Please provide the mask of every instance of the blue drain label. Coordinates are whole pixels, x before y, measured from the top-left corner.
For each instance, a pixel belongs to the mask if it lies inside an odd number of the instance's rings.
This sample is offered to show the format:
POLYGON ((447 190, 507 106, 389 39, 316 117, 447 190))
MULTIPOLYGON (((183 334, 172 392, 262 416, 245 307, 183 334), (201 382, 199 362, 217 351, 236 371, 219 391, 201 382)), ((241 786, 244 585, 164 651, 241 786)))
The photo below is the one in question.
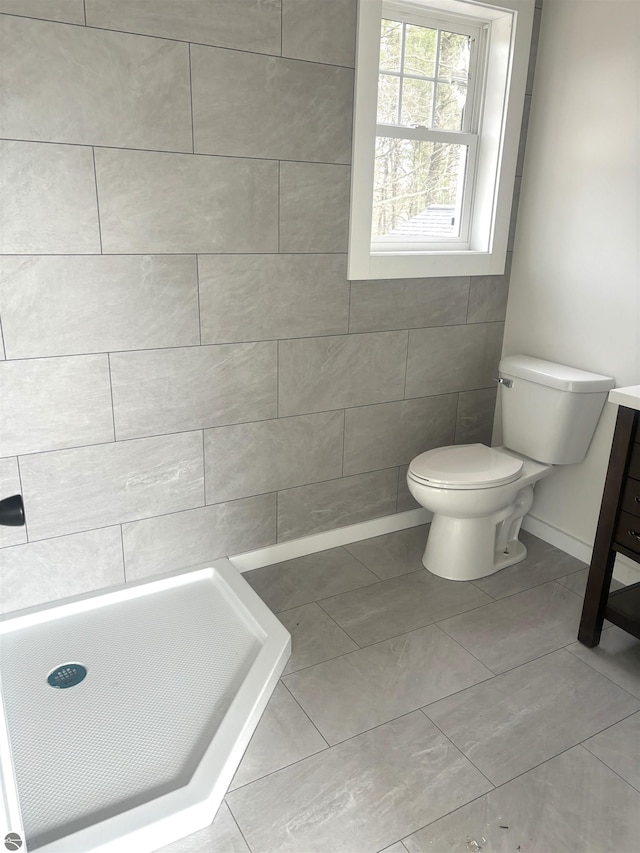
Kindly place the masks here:
POLYGON ((50 686, 63 689, 75 686, 85 679, 88 670, 82 664, 75 662, 70 662, 57 667, 49 673, 47 680, 50 686))

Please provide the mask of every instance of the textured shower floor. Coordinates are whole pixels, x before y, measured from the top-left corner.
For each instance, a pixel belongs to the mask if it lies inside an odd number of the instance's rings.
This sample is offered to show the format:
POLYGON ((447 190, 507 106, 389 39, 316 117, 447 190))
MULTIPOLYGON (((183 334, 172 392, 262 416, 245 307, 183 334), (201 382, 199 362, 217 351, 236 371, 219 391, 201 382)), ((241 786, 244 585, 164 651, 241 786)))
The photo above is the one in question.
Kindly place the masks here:
MULTIPOLYGON (((264 606, 226 560, 218 566, 93 597, 61 607, 45 609, 36 615, 3 622, 2 649, 3 697, 13 756, 13 765, 28 849, 76 850, 90 838, 78 835, 79 846, 73 845, 72 835, 124 814, 128 827, 135 808, 144 822, 148 818, 165 821, 172 805, 169 795, 178 795, 173 805, 178 811, 188 808, 188 785, 192 785, 194 802, 206 798, 213 783, 204 756, 220 758, 221 743, 213 744, 219 731, 228 751, 238 753, 235 761, 225 758, 219 801, 257 721, 256 704, 260 694, 263 707, 286 660, 288 637, 282 628, 268 661, 261 660, 262 677, 256 681, 255 667, 265 646, 268 628, 261 625, 223 577, 225 571, 235 587, 249 593, 250 603, 264 606), (82 682, 66 689, 53 688, 46 682, 49 672, 66 663, 81 663, 88 673, 82 682), (226 727, 242 731, 242 746, 220 729, 231 706, 245 683, 244 710, 236 706, 226 727), (240 727, 238 713, 256 719, 240 727)), ((155 834, 161 843, 187 832, 166 829, 155 834)), ((161 845, 151 841, 148 850, 161 845)), ((218 803, 210 807, 212 818, 218 803)))

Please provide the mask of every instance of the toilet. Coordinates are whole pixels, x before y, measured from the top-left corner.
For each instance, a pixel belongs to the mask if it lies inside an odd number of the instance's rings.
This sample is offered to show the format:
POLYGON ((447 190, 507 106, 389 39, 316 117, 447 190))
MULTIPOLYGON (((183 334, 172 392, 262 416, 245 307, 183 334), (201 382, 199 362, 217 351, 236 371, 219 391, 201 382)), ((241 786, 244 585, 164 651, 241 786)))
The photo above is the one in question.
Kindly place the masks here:
POLYGON ((471 580, 488 576, 501 569, 519 562, 526 557, 526 548, 518 538, 523 517, 532 506, 534 485, 553 472, 554 466, 579 463, 585 457, 609 390, 616 384, 612 378, 524 355, 513 355, 502 359, 499 365, 499 401, 502 413, 503 447, 490 447, 480 444, 446 446, 426 451, 413 459, 406 474, 409 490, 418 503, 434 514, 422 563, 433 574, 452 580, 471 580))

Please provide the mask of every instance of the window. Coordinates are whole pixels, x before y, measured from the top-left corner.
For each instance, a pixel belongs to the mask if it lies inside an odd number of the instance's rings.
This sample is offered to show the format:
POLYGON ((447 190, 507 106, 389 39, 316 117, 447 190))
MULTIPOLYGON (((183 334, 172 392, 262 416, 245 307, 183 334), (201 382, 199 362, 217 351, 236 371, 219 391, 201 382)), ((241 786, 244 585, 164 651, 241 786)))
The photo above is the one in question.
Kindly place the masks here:
POLYGON ((349 277, 354 279, 415 277, 503 273, 533 16, 533 0, 498 0, 491 4, 443 0, 360 0, 352 177, 349 277))

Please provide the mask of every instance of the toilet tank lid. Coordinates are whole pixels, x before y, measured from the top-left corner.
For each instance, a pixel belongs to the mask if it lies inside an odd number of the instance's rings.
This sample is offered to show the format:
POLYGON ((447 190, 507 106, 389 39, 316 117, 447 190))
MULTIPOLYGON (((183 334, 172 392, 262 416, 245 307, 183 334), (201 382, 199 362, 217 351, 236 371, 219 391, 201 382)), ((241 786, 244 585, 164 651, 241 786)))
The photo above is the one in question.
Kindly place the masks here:
POLYGON ((498 366, 500 375, 523 379, 560 390, 576 393, 606 392, 615 386, 615 380, 610 377, 585 371, 564 365, 524 355, 514 355, 503 358, 498 366))

